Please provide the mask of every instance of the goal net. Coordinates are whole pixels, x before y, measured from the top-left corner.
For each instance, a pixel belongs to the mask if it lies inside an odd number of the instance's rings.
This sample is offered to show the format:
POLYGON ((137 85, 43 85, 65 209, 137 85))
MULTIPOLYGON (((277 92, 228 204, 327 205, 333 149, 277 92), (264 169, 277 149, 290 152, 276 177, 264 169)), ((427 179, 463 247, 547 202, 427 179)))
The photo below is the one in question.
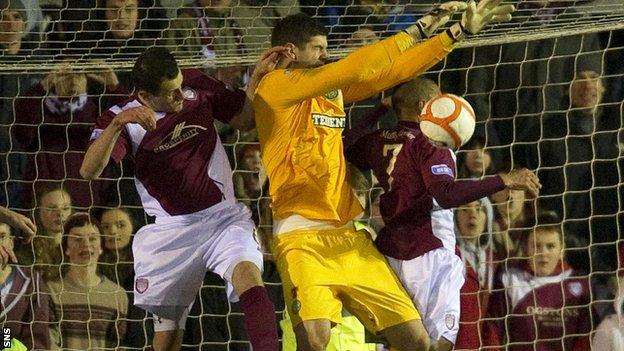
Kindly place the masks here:
MULTIPOLYGON (((510 2, 518 7, 512 22, 496 24, 461 43, 448 57, 425 74, 445 91, 465 97, 475 109, 478 124, 473 139, 457 153, 457 177, 470 180, 525 166, 536 172, 544 186, 537 200, 516 191, 499 193, 479 204, 485 218, 476 237, 461 222, 469 210, 456 210, 458 249, 468 267, 463 302, 478 307, 460 322, 459 349, 479 349, 489 342, 482 330, 494 324, 502 343, 519 346, 547 343, 570 348, 573 342, 590 342, 589 335, 623 308, 613 302, 624 297, 624 284, 618 284, 618 270, 624 268, 624 250, 618 254, 622 205, 622 120, 624 109, 624 8, 620 0, 526 0, 510 2), (496 270, 511 270, 530 253, 526 242, 535 228, 553 224, 562 230, 566 265, 572 268, 573 283, 566 270, 549 272, 549 293, 534 287, 537 293, 508 304, 505 314, 492 314, 488 297, 517 290, 497 285, 496 270), (589 325, 574 324, 568 317, 589 311, 589 325), (523 328, 531 328, 528 341, 517 334, 523 328), (552 334, 533 332, 543 326, 552 334)), ((134 186, 132 160, 108 166, 99 180, 88 182, 80 178, 79 169, 96 117, 132 92, 130 70, 136 57, 148 47, 163 46, 174 52, 182 68, 199 68, 234 87, 242 87, 262 50, 268 48, 271 27, 283 16, 301 11, 317 17, 328 29, 330 58, 339 59, 358 47, 401 31, 441 2, 437 1, 314 0, 39 0, 0 0, 0 204, 35 218, 39 232, 33 244, 14 243, 19 267, 25 274, 42 275, 43 285, 66 276, 69 262, 59 235, 70 212, 88 211, 102 222, 104 247, 98 273, 127 294, 114 295, 62 284, 44 290, 51 302, 49 332, 21 341, 63 343, 64 348, 81 349, 75 346, 142 349, 150 345, 153 332, 151 317, 132 305, 133 278, 130 234, 154 220, 144 213, 134 186), (62 308, 65 300, 74 309, 62 308)), ((270 256, 272 225, 268 187, 255 131, 242 133, 220 124, 216 127, 232 164, 235 193, 252 211, 259 241, 266 253, 264 276, 281 322, 284 350, 294 350, 294 337, 285 314, 280 280, 270 256)), ((189 315, 183 343, 185 349, 220 350, 249 350, 240 306, 228 302, 221 278, 208 274, 189 315)), ((345 311, 345 325, 333 330, 330 350, 383 350, 383 341, 365 333, 361 325, 345 311)), ((383 225, 377 203, 382 192, 374 177, 365 173, 351 179, 355 191, 367 205, 363 221, 377 231, 383 225)), ((393 90, 346 107, 348 129, 389 99, 393 90)), ((12 321, 11 310, 3 314, 14 331, 23 328, 34 331, 41 321, 36 318, 12 321)), ((397 123, 392 111, 382 114, 378 127, 391 128, 397 123)), ((39 295, 31 290, 25 304, 34 308, 39 295)))

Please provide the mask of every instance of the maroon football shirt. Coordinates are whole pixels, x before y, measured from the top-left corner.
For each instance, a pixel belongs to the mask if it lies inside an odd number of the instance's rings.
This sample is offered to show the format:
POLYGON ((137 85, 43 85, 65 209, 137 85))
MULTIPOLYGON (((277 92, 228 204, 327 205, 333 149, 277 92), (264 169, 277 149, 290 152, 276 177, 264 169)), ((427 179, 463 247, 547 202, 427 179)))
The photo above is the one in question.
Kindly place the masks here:
MULTIPOLYGON (((213 124, 215 118, 227 124, 241 110, 246 97, 244 91, 228 89, 222 82, 211 78, 196 70, 183 71, 183 90, 184 96, 183 109, 176 113, 156 112, 157 128, 149 133, 138 124, 127 124, 116 142, 111 158, 118 162, 128 154, 133 157, 135 164, 135 183, 145 210, 150 215, 160 217, 193 213, 205 209, 226 199, 234 199, 230 164, 213 124)), ((111 108, 98 118, 90 140, 95 140, 111 122, 115 116, 124 110, 142 105, 136 95, 111 108)))
POLYGON ((421 132, 418 123, 401 121, 396 128, 379 130, 360 138, 346 149, 346 158, 360 169, 372 169, 384 190, 384 194, 380 197, 380 210, 385 226, 380 232, 376 240, 377 246, 383 254, 399 259, 409 260, 442 246, 454 252, 455 248, 454 218, 452 208, 478 199, 505 188, 501 178, 497 176, 477 181, 455 182, 455 157, 451 150, 433 146, 421 132))

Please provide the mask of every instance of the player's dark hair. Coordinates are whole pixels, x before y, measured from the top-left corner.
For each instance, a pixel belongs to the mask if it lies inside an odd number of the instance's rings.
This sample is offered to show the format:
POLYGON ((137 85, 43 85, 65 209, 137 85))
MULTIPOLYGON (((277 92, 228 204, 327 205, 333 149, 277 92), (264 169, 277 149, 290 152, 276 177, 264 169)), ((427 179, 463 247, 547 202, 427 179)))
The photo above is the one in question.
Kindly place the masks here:
MULTIPOLYGON (((64 224, 64 231, 62 239, 62 249, 65 254, 67 247, 67 242, 70 231, 74 228, 81 227, 88 225, 92 225, 96 227, 101 236, 102 228, 100 222, 93 216, 87 213, 83 212, 79 212, 70 216, 64 224)), ((104 247, 104 242, 105 241, 101 240, 101 244, 102 250, 104 247)))
POLYGON ((285 17, 278 22, 272 30, 271 41, 272 46, 286 45, 284 44, 291 43, 300 48, 304 46, 312 37, 320 35, 327 36, 328 32, 326 28, 314 18, 304 13, 297 13, 299 14, 290 15, 285 17))
POLYGON ((132 73, 133 81, 135 87, 137 91, 141 90, 155 95, 159 93, 163 81, 172 80, 178 76, 179 70, 177 63, 173 55, 167 49, 160 47, 151 47, 142 53, 137 59, 134 65, 132 73))
POLYGON ((427 101, 431 98, 441 93, 439 86, 432 80, 425 78, 418 77, 405 83, 398 88, 392 96, 392 104, 393 108, 399 117, 401 116, 401 112, 407 109, 411 109, 420 114, 419 106, 418 105, 420 101, 427 101))

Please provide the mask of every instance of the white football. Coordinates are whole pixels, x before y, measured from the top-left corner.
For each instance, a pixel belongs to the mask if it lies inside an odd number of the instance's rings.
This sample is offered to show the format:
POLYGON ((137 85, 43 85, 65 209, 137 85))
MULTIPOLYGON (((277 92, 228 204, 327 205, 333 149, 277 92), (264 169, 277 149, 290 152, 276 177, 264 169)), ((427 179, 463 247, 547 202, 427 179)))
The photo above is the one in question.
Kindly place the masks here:
POLYGON ((462 97, 446 93, 435 96, 426 103, 420 117, 420 128, 423 133, 434 145, 453 149, 457 149, 466 143, 473 135, 475 128, 476 120, 474 111, 470 104, 462 97))

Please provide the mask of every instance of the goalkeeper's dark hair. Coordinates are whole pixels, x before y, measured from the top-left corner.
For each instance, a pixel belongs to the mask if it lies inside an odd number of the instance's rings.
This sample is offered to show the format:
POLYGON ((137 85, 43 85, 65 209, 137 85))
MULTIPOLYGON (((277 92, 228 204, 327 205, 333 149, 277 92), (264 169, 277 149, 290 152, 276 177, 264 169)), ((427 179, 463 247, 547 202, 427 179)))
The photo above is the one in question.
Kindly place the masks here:
POLYGON ((156 95, 160 92, 162 81, 172 80, 178 76, 179 70, 175 57, 166 49, 161 47, 151 47, 142 53, 137 59, 134 65, 132 73, 133 81, 136 91, 141 90, 156 95))
POLYGON ((434 81, 426 78, 418 77, 405 83, 398 88, 392 96, 392 104, 393 108, 399 117, 400 117, 402 110, 411 109, 420 114, 418 103, 422 101, 426 102, 433 97, 441 93, 440 88, 434 81))
POLYGON ((300 48, 310 41, 311 38, 318 35, 327 36, 328 32, 324 26, 314 18, 304 13, 297 13, 299 14, 290 15, 285 17, 278 22, 272 30, 271 41, 272 46, 279 46, 291 43, 300 48))

